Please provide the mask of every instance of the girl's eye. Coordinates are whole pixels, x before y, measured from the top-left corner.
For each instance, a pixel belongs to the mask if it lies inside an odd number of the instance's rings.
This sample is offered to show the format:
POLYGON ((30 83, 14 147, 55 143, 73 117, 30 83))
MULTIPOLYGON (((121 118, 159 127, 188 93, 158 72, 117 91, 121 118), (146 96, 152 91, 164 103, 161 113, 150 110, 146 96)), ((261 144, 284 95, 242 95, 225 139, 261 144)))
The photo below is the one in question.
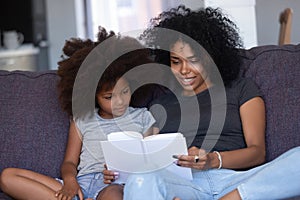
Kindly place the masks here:
POLYGON ((103 98, 107 100, 111 100, 112 96, 104 96, 103 98))

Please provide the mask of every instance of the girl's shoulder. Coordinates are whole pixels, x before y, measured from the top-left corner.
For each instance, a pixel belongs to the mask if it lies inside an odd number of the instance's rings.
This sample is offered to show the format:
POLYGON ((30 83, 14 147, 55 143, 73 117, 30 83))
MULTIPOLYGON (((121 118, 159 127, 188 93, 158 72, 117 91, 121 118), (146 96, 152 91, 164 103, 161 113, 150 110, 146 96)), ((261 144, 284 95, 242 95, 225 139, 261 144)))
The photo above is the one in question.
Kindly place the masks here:
POLYGON ((95 109, 93 112, 87 113, 86 114, 79 117, 73 117, 73 120, 77 127, 82 127, 88 125, 86 124, 94 123, 98 121, 99 121, 100 116, 98 114, 98 109, 95 109))
POLYGON ((148 111, 148 109, 144 107, 140 108, 138 108, 128 107, 129 114, 127 115, 130 115, 130 119, 134 120, 137 119, 142 119, 149 118, 150 116, 150 119, 152 115, 150 111, 148 111))
POLYGON ((129 114, 140 113, 146 112, 149 110, 145 107, 140 107, 138 108, 129 106, 128 108, 128 112, 129 114))

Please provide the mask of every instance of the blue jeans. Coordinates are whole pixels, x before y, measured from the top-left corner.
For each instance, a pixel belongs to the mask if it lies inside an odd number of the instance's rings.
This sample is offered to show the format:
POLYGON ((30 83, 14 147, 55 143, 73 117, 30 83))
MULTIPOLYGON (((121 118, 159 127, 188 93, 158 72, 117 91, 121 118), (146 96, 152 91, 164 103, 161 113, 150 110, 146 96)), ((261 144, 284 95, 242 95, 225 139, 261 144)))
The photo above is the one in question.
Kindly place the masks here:
POLYGON ((245 171, 237 171, 225 169, 214 169, 202 171, 193 171, 193 180, 189 181, 179 177, 165 170, 161 170, 149 173, 139 174, 134 174, 129 177, 125 185, 124 192, 124 200, 154 200, 171 200, 175 197, 179 197, 182 200, 187 200, 218 199, 234 189, 238 189, 239 192, 242 199, 249 199, 253 200, 258 199, 282 199, 300 195, 300 147, 296 147, 288 151, 272 161, 261 166, 245 171))
MULTIPOLYGON (((103 188, 107 186, 108 185, 103 182, 103 174, 100 172, 96 173, 92 173, 84 175, 77 177, 77 180, 83 193, 84 197, 84 199, 89 198, 91 198, 96 199, 96 198, 98 194, 103 188)), ((79 200, 79 198, 80 197, 76 196, 72 199, 75 200, 79 200)), ((61 183, 63 183, 63 181, 58 179, 61 183)))

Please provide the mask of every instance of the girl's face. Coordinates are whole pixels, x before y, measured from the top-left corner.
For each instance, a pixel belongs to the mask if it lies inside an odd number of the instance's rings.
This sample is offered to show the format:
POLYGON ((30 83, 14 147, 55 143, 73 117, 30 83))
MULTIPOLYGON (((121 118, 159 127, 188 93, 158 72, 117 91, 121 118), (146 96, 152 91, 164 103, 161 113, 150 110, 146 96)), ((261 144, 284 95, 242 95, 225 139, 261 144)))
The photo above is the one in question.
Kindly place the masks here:
POLYGON ((117 82, 113 89, 106 91, 100 91, 96 96, 98 103, 100 107, 99 111, 99 115, 103 118, 108 119, 113 119, 111 118, 122 116, 125 112, 127 108, 129 105, 131 97, 131 93, 130 89, 129 84, 126 79, 122 78, 120 78, 117 82))
POLYGON ((211 83, 208 77, 208 75, 201 63, 199 59, 194 53, 192 49, 189 44, 179 40, 171 47, 170 57, 171 69, 174 75, 183 88, 183 96, 191 96, 197 94, 201 92, 209 87, 211 83))

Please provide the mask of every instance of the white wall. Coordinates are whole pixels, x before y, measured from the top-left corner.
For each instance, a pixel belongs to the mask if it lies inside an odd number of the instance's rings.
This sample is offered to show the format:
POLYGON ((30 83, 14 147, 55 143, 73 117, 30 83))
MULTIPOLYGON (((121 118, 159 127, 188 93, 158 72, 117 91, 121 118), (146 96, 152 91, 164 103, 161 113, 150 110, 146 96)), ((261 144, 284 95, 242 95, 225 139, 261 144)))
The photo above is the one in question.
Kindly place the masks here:
POLYGON ((238 28, 239 28, 239 32, 242 39, 244 43, 245 48, 250 48, 256 46, 257 46, 257 40, 256 19, 256 14, 255 9, 256 1, 254 0, 205 0, 205 6, 218 7, 222 9, 224 13, 228 15, 232 21, 234 21, 238 28))
MULTIPOLYGON (((225 3, 232 2, 239 4, 255 2, 255 8, 247 9, 247 12, 241 8, 237 7, 232 7, 230 12, 233 11, 233 16, 237 12, 239 17, 235 18, 239 27, 240 27, 246 48, 259 45, 277 44, 279 35, 279 21, 278 23, 279 13, 287 7, 291 7, 294 12, 292 24, 291 42, 295 44, 300 44, 300 25, 297 19, 300 19, 300 0, 162 0, 165 6, 173 7, 180 4, 185 4, 189 7, 200 7, 212 2, 222 4, 223 8, 225 3)), ((49 64, 51 69, 57 69, 57 62, 59 61, 62 54, 62 50, 65 40, 74 37, 84 37, 84 33, 83 29, 84 25, 82 9, 83 9, 82 0, 46 0, 48 37, 49 45, 49 64)))
POLYGON ((292 29, 291 36, 291 44, 300 44, 300 22, 297 20, 300 19, 300 0, 165 0, 169 6, 175 6, 181 4, 179 3, 185 4, 189 7, 193 7, 197 8, 205 5, 205 6, 209 5, 218 6, 227 10, 229 7, 229 14, 232 15, 236 23, 240 28, 241 32, 241 36, 243 37, 246 48, 259 45, 274 45, 278 44, 279 34, 279 15, 285 8, 290 7, 293 9, 292 29), (255 3, 255 7, 250 7, 252 8, 246 10, 237 5, 240 4, 250 5, 255 3), (234 16, 239 16, 237 18, 234 16))
POLYGON ((175 7, 181 4, 183 4, 192 9, 197 9, 201 7, 208 7, 208 6, 216 8, 218 7, 221 8, 224 13, 227 14, 230 19, 235 22, 239 29, 239 32, 243 40, 245 48, 250 48, 257 45, 256 17, 255 8, 255 0, 167 0, 167 3, 165 3, 165 8, 169 10, 169 7, 175 7))
POLYGON ((197 8, 195 9, 202 7, 204 7, 205 2, 204 1, 206 0, 162 0, 163 4, 164 2, 164 7, 166 10, 170 10, 169 9, 177 6, 181 4, 185 5, 186 7, 193 8, 197 8))
POLYGON ((289 7, 293 9, 292 27, 291 36, 291 43, 296 44, 300 44, 300 21, 298 21, 300 18, 300 0, 256 0, 256 9, 257 27, 258 45, 270 45, 278 44, 279 34, 279 15, 285 8, 289 7))
POLYGON ((79 3, 83 1, 75 0, 46 0, 47 18, 47 24, 49 47, 49 63, 50 69, 57 69, 57 61, 61 60, 62 50, 66 39, 73 37, 80 37, 84 34, 82 30, 83 23, 82 20, 77 20, 77 17, 81 17, 75 14, 76 13, 82 16, 82 12, 77 9, 83 9, 83 6, 79 3))

